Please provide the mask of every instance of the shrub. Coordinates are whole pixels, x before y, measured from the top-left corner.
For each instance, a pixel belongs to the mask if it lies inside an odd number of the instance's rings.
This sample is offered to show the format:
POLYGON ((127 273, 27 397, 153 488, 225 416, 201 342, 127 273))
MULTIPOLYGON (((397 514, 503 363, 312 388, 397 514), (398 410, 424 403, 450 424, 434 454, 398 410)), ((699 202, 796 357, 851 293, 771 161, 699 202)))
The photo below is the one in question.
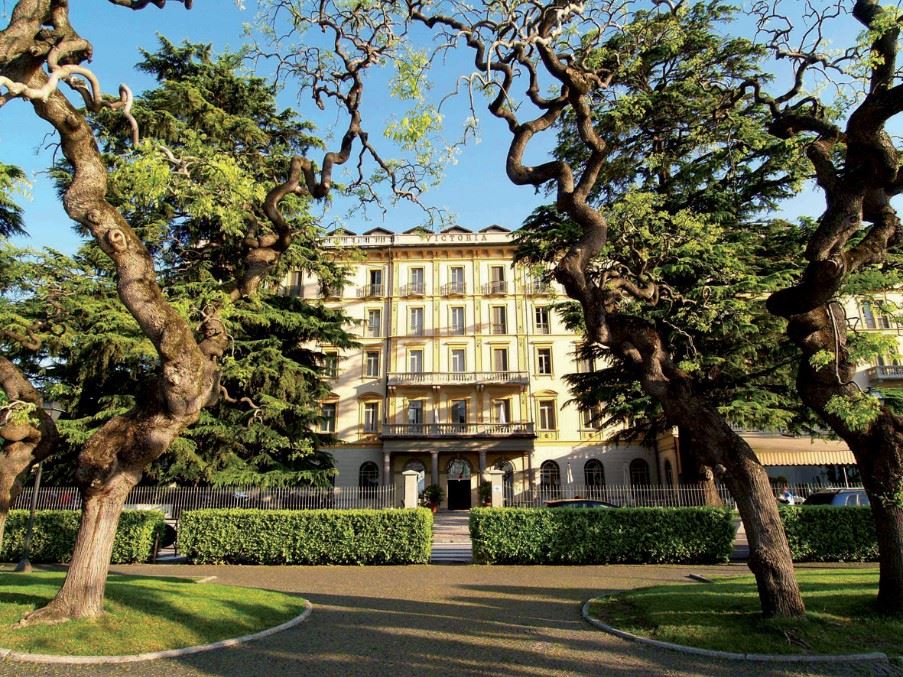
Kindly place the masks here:
POLYGON ((553 509, 476 508, 471 511, 470 526, 475 561, 486 563, 535 564, 674 563, 706 563, 727 561, 731 552, 734 533, 730 510, 702 507, 685 508, 553 509))
POLYGON ((878 559, 878 549, 872 513, 869 507, 798 506, 781 508, 781 514, 794 561, 872 561, 878 559))
POLYGON ((206 509, 182 513, 178 533, 178 551, 196 563, 274 564, 411 564, 428 562, 431 550, 432 516, 429 510, 308 510, 304 511, 233 509, 206 509))
MULTIPOLYGON (((79 526, 81 512, 73 510, 43 510, 36 512, 31 548, 30 561, 37 563, 64 563, 70 560, 79 526)), ((164 515, 158 511, 129 510, 122 513, 114 542, 111 562, 117 564, 149 561, 153 557, 155 540, 164 531, 164 515)), ((29 510, 14 510, 9 512, 4 540, 0 554, 0 561, 17 561, 22 557, 29 510)))

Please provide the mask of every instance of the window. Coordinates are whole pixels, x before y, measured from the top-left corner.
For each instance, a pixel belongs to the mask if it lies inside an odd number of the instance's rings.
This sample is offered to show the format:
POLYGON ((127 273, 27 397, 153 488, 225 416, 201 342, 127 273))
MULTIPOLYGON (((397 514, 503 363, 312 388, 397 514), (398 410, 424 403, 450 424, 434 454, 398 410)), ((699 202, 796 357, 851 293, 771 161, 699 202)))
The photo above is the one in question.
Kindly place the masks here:
POLYGON ((302 274, 299 270, 291 273, 290 278, 290 283, 286 290, 286 294, 299 297, 303 296, 303 285, 302 274))
POLYGON ((411 268, 409 272, 409 294, 418 294, 422 295, 424 292, 424 269, 419 267, 417 268, 411 268))
POLYGON ((540 469, 540 485, 541 492, 544 498, 551 496, 557 496, 560 492, 561 481, 560 474, 560 469, 558 465, 555 461, 548 460, 542 463, 540 469))
POLYGON ((424 313, 423 307, 409 308, 409 335, 414 336, 422 336, 424 332, 424 325, 423 323, 424 313))
POLYGON ((368 402, 364 404, 363 417, 363 430, 367 433, 373 433, 377 432, 377 428, 379 421, 379 402, 368 402))
POLYGON ((367 291, 367 295, 378 296, 383 296, 383 269, 369 269, 369 286, 367 291))
POLYGON ((336 378, 338 375, 338 354, 334 352, 325 353, 323 359, 323 368, 325 376, 329 378, 336 378))
POLYGON ((456 400, 451 402, 450 414, 451 423, 458 424, 459 428, 458 429, 463 432, 464 426, 462 425, 467 423, 467 405, 466 400, 456 400))
POLYGON ((594 361, 591 359, 577 357, 576 361, 577 373, 591 373, 595 371, 594 366, 594 361))
POLYGON ((591 408, 582 410, 582 425, 584 430, 599 430, 602 428, 601 413, 601 409, 598 405, 591 408))
POLYGON ((380 376, 380 353, 377 351, 368 351, 366 354, 366 376, 371 377, 376 377, 380 376))
POLYGON ((492 317, 490 334, 507 334, 507 315, 505 306, 493 306, 491 310, 492 317))
POLYGON ((465 331, 465 308, 462 306, 456 306, 449 309, 450 314, 449 319, 450 335, 464 335, 465 331))
POLYGON ((540 430, 556 430, 555 404, 554 400, 541 400, 538 405, 539 409, 539 426, 540 430))
POLYGON ((450 267, 450 280, 448 289, 450 294, 465 294, 465 283, 464 268, 459 266, 450 267))
POLYGON ((322 298, 339 298, 343 296, 344 288, 344 283, 340 281, 328 281, 320 280, 320 287, 322 298))
POLYGON ((409 351, 409 372, 412 373, 418 374, 423 372, 423 351, 419 349, 409 351))
POLYGON ((364 489, 375 488, 379 486, 379 471, 378 466, 373 462, 369 461, 362 464, 359 471, 359 487, 364 489))
POLYGON ((497 372, 508 372, 508 348, 493 348, 492 353, 492 358, 493 370, 497 372))
POLYGON ((552 348, 544 347, 542 348, 537 348, 537 364, 536 373, 542 375, 552 375, 552 348))
POLYGON ((504 266, 490 266, 490 279, 489 292, 494 294, 503 293, 506 291, 505 270, 504 266))
POLYGON ((510 400, 506 399, 499 399, 497 400, 493 400, 492 407, 494 422, 501 424, 511 423, 510 400))
POLYGON ((335 433, 336 429, 337 409, 337 403, 332 402, 330 403, 323 403, 321 407, 321 418, 320 431, 326 433, 335 433))
POLYGON ((605 483, 604 468, 602 463, 596 459, 589 459, 584 466, 584 482, 586 487, 603 487, 605 483))
POLYGON ((409 426, 419 426, 423 424, 423 400, 411 400, 408 402, 407 417, 409 426))
POLYGON ((534 320, 535 332, 538 334, 550 334, 549 311, 548 307, 536 307, 534 311, 534 320))
POLYGON ((639 459, 635 459, 630 464, 629 468, 631 485, 647 485, 651 484, 649 464, 645 460, 639 459))
POLYGON ((367 313, 367 337, 377 337, 381 336, 381 309, 370 309, 367 313))
POLYGON ((456 348, 450 350, 450 358, 451 372, 456 373, 463 373, 466 369, 466 363, 465 350, 456 348))

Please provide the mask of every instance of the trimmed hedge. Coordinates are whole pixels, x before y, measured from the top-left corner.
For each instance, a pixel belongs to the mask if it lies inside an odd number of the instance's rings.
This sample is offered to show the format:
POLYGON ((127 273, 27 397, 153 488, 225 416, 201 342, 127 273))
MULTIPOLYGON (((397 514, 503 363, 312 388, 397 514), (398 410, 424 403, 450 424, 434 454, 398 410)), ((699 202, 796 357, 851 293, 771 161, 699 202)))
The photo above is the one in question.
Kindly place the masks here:
POLYGON ((181 513, 177 542, 179 552, 197 563, 272 564, 406 564, 427 563, 430 557, 432 534, 432 515, 428 509, 404 510, 303 510, 206 509, 181 513))
POLYGON ((704 507, 682 508, 555 509, 539 508, 475 508, 470 513, 470 530, 475 561, 485 563, 528 564, 683 563, 710 563, 727 561, 732 551, 734 532, 730 510, 704 507))
POLYGON ((780 509, 793 559, 800 562, 811 561, 821 562, 836 561, 873 561, 878 559, 878 550, 874 522, 870 508, 851 506, 834 507, 830 506, 788 506, 780 509))
MULTIPOLYGON (((65 563, 70 560, 79 527, 81 512, 74 510, 42 510, 36 512, 33 533, 30 560, 35 563, 65 563)), ((114 542, 111 562, 117 564, 149 561, 153 555, 155 540, 164 531, 164 514, 158 511, 128 510, 122 513, 114 542)), ((13 510, 9 512, 4 539, 0 553, 0 561, 17 561, 22 557, 29 510, 13 510)))

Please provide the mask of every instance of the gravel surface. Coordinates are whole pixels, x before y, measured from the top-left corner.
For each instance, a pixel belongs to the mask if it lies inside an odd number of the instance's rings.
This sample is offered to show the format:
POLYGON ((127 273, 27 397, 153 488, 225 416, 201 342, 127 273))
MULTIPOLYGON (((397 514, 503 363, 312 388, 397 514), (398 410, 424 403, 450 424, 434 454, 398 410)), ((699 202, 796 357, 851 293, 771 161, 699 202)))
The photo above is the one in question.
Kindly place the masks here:
POLYGON ((391 567, 255 567, 163 565, 113 567, 120 573, 210 577, 216 582, 293 591, 312 601, 315 610, 309 620, 294 629, 249 645, 181 658, 114 666, 49 666, 0 662, 0 675, 126 675, 179 677, 185 675, 261 676, 304 675, 415 675, 419 677, 454 675, 616 675, 903 675, 903 666, 883 664, 775 665, 709 660, 648 648, 607 635, 584 622, 579 612, 584 601, 601 593, 686 579, 687 574, 740 574, 749 571, 741 564, 718 566, 624 566, 536 567, 450 565, 391 567))

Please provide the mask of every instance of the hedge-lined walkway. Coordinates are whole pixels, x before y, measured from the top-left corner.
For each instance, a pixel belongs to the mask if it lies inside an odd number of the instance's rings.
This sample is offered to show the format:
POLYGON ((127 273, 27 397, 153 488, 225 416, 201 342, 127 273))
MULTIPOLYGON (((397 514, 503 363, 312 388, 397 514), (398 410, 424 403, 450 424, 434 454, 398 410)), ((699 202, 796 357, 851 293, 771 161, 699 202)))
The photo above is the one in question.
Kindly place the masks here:
POLYGON ((462 674, 531 676, 562 675, 813 675, 897 674, 874 664, 866 670, 849 665, 766 668, 752 664, 709 661, 639 646, 614 638, 590 627, 580 617, 579 603, 602 592, 683 580, 687 573, 728 574, 746 572, 745 566, 589 566, 581 567, 439 566, 380 567, 240 567, 135 565, 114 567, 115 571, 161 575, 217 576, 217 582, 274 588, 302 593, 315 604, 310 620, 294 629, 255 644, 213 653, 128 666, 59 667, 0 663, 0 675, 128 675, 180 677, 186 675, 249 676, 314 675, 409 675, 421 677, 462 674))

